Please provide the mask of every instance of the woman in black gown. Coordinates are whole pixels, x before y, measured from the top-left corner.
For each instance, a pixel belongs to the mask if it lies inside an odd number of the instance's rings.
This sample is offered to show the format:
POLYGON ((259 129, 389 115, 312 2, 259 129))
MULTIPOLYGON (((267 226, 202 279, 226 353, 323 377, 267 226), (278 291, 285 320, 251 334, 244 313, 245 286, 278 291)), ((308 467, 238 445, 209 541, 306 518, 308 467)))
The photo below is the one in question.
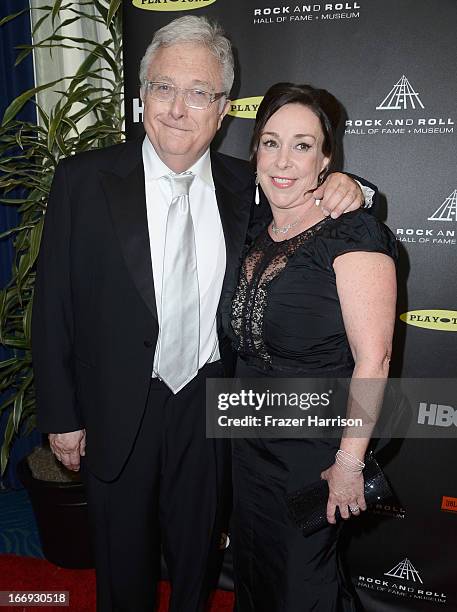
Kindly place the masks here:
MULTIPOLYGON (((258 111, 251 148, 259 183, 271 207, 273 219, 253 240, 242 265, 227 325, 239 357, 237 377, 327 377, 361 379, 386 379, 388 372, 396 301, 395 240, 390 230, 365 211, 344 214, 337 219, 323 216, 320 206, 315 206, 312 192, 325 177, 334 158, 335 132, 339 117, 337 102, 327 91, 280 82, 269 89, 258 111)), ((236 608, 239 612, 326 612, 355 609, 340 572, 337 553, 338 527, 335 523, 336 507, 344 518, 357 515, 366 508, 363 492, 363 459, 370 439, 344 437, 340 439, 233 439, 233 470, 234 502, 233 529, 236 608), (306 539, 291 523, 284 500, 284 495, 322 477, 328 481, 330 493, 327 510, 328 526, 306 539)))

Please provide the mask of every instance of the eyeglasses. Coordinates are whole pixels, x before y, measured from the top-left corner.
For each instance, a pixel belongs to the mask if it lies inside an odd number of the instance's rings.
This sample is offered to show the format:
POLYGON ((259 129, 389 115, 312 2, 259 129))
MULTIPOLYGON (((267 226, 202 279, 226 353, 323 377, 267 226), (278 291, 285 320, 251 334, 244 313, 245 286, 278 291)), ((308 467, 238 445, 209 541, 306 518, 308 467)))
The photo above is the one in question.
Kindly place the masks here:
POLYGON ((145 81, 144 84, 150 96, 154 99, 164 102, 174 102, 179 91, 182 92, 185 105, 188 107, 203 110, 208 108, 215 101, 225 96, 226 92, 211 93, 201 89, 185 89, 179 88, 174 85, 169 83, 159 82, 145 81))

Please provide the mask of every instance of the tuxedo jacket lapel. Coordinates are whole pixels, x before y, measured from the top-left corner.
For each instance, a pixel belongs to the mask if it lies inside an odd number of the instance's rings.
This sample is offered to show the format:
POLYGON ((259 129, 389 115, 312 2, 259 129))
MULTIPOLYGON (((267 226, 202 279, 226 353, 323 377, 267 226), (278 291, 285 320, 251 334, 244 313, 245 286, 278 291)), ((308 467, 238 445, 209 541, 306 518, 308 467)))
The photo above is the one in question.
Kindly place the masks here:
POLYGON ((226 267, 222 291, 222 295, 233 287, 233 282, 237 280, 239 266, 245 241, 250 215, 250 205, 246 190, 238 191, 227 181, 220 171, 218 157, 212 156, 213 179, 215 183, 216 197, 223 230, 226 248, 226 267))
POLYGON ((236 205, 239 203, 236 197, 216 181, 216 196, 221 220, 223 229, 226 248, 226 268, 224 280, 224 286, 228 281, 229 277, 239 261, 240 255, 244 244, 247 227, 249 219, 249 210, 236 205))
POLYGON ((113 222, 120 244, 128 270, 139 293, 143 299, 157 323, 157 314, 147 216, 143 162, 142 157, 141 140, 127 143, 124 153, 118 160, 112 171, 101 173, 101 180, 109 205, 113 222))
POLYGON ((221 355, 224 349, 220 344, 227 344, 227 339, 223 331, 229 323, 231 302, 236 286, 250 219, 251 206, 253 195, 253 182, 250 170, 246 171, 246 166, 241 162, 232 158, 226 158, 213 153, 211 159, 218 207, 223 229, 226 248, 226 267, 218 309, 218 330, 221 355), (233 168, 227 168, 226 164, 229 160, 233 168), (237 176, 239 168, 241 176, 237 176))
MULTIPOLYGON (((136 287, 156 322, 158 321, 152 267, 147 216, 143 161, 142 156, 142 140, 126 143, 123 153, 109 172, 100 172, 103 189, 109 205, 113 223, 123 254, 126 265, 136 287)), ((227 164, 219 154, 211 154, 213 179, 215 184, 216 198, 224 234, 226 249, 226 267, 219 308, 223 302, 223 296, 230 299, 236 284, 250 216, 251 187, 245 179, 241 180, 227 164)), ((236 169, 237 160, 231 160, 236 169)))

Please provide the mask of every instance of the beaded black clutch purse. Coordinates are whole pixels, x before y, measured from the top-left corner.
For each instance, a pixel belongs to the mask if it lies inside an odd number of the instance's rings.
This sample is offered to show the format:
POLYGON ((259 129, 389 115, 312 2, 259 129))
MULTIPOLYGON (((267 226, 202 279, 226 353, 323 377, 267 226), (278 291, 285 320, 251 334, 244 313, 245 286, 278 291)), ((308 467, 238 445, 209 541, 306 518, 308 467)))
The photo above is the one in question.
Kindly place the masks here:
MULTIPOLYGON (((290 516, 297 527, 301 529, 303 535, 308 536, 329 524, 326 517, 326 511, 329 493, 328 485, 326 480, 321 479, 294 492, 286 494, 286 501, 290 516)), ((393 493, 387 480, 372 452, 365 457, 365 467, 363 471, 364 481, 364 494, 366 503, 371 504, 392 497, 393 493)), ((336 520, 342 520, 337 507, 336 512, 336 520)))

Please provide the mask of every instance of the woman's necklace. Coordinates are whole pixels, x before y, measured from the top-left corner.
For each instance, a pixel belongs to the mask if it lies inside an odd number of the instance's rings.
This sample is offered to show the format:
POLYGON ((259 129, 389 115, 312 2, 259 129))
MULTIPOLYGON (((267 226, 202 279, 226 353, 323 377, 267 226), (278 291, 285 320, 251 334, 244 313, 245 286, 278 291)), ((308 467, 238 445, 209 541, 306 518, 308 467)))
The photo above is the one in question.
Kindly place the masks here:
POLYGON ((281 227, 276 226, 275 221, 273 220, 271 228, 271 230, 275 235, 280 234, 285 234, 291 229, 298 225, 304 218, 304 216, 297 218, 294 222, 293 222, 281 227))

